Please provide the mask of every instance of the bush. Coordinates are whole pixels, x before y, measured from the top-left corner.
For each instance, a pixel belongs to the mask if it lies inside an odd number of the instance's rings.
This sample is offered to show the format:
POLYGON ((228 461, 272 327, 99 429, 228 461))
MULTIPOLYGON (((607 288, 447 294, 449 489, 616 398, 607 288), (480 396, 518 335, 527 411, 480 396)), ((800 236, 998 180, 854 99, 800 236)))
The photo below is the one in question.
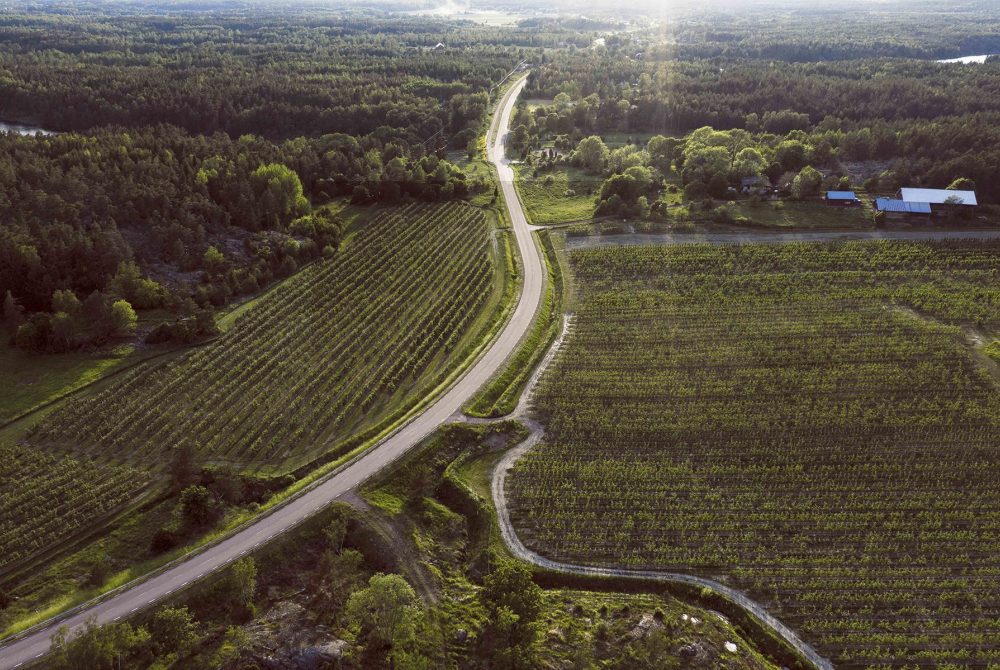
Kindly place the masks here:
POLYGON ((213 525, 217 519, 219 510, 215 498, 208 489, 202 486, 190 486, 181 493, 180 506, 180 513, 186 527, 190 529, 201 529, 213 525))
POLYGON ((707 186, 707 191, 713 198, 721 199, 725 197, 729 186, 728 181, 724 175, 716 174, 710 180, 707 186))
POLYGON ((154 535, 150 543, 150 551, 155 555, 161 554, 171 550, 178 546, 181 541, 180 535, 174 531, 164 528, 160 528, 154 535))
POLYGON ((708 189, 705 183, 700 181, 693 181, 686 186, 684 190, 684 196, 687 201, 696 201, 705 199, 708 195, 708 189))
POLYGON ((99 558, 91 567, 87 579, 87 586, 100 587, 104 585, 110 572, 110 568, 107 557, 105 556, 99 558))
POLYGON ((722 224, 730 224, 734 222, 736 218, 728 206, 722 206, 713 210, 712 214, 712 218, 714 222, 722 224))

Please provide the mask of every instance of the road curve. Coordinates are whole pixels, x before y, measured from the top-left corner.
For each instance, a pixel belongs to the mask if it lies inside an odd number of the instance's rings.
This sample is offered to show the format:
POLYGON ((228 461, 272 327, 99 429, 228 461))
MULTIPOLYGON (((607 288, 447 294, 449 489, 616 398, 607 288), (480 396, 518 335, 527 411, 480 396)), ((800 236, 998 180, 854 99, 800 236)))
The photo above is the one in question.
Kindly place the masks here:
POLYGON ((772 615, 761 605, 737 590, 715 581, 690 575, 663 571, 608 568, 563 563, 549 559, 527 548, 520 540, 511 522, 506 493, 507 475, 517 460, 542 440, 545 432, 539 423, 528 416, 527 409, 531 394, 545 368, 551 363, 563 341, 572 328, 572 317, 566 317, 562 334, 554 343, 533 375, 514 413, 507 418, 517 418, 531 430, 528 438, 506 453, 495 466, 491 478, 491 494, 498 519, 502 538, 513 555, 519 559, 542 568, 558 572, 588 576, 624 578, 677 583, 702 588, 707 587, 738 605, 750 613, 820 670, 834 670, 832 663, 799 637, 795 632, 772 615))
POLYGON ((102 624, 122 619, 175 593, 191 583, 221 568, 302 522, 392 463, 460 410, 461 406, 497 373, 527 332, 542 301, 547 278, 542 259, 513 186, 513 172, 505 161, 503 145, 516 99, 526 82, 523 78, 502 98, 495 115, 488 156, 497 168, 504 197, 523 263, 523 287, 512 317, 488 351, 441 397, 401 429, 345 467, 246 528, 202 552, 106 600, 95 604, 0 648, 0 670, 12 670, 47 653, 53 635, 60 625, 75 629, 91 618, 102 624))

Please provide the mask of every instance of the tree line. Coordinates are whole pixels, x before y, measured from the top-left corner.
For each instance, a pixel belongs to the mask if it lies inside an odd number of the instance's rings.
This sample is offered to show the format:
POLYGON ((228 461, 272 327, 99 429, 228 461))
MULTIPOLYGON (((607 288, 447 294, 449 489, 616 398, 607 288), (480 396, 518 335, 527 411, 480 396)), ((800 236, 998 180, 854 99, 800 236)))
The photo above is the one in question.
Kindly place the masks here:
POLYGON ((336 252, 342 235, 340 218, 319 205, 333 198, 348 197, 358 202, 393 201, 407 197, 433 201, 465 197, 471 190, 487 188, 485 182, 469 183, 461 170, 435 154, 412 155, 408 146, 392 140, 392 133, 358 139, 342 134, 276 143, 251 135, 234 140, 222 133, 197 137, 171 125, 138 129, 103 129, 88 135, 71 133, 45 137, 0 135, 0 296, 5 299, 4 320, 11 338, 26 350, 62 351, 130 332, 130 327, 115 328, 100 305, 126 301, 135 309, 167 308, 178 318, 155 333, 154 340, 175 339, 188 341, 213 332, 203 310, 225 304, 231 297, 255 292, 277 278, 289 275, 310 259, 336 252), (62 311, 56 304, 66 291, 95 309, 62 311), (34 323, 18 338, 18 330, 27 322, 34 323))
POLYGON ((221 12, 209 23, 196 16, 107 15, 9 14, 0 19, 0 118, 32 122, 57 131, 82 130, 111 124, 135 127, 166 123, 197 133, 225 132, 233 136, 251 133, 278 139, 340 132, 360 137, 387 126, 402 130, 408 143, 420 142, 441 131, 452 146, 464 148, 481 121, 487 102, 484 95, 523 55, 521 32, 504 41, 460 25, 407 19, 342 18, 312 19, 294 14, 280 18, 253 13, 221 12), (432 50, 436 42, 446 42, 448 50, 432 50))
MULTIPOLYGON (((766 7, 732 9, 716 6, 689 8, 683 21, 663 22, 643 51, 648 57, 689 59, 742 58, 805 62, 839 61, 871 57, 942 59, 974 54, 997 53, 1000 49, 1000 14, 991 3, 975 2, 950 5, 924 0, 909 2, 892 0, 874 5, 857 3, 810 5, 787 2, 768 2, 766 7)), ((615 46, 619 41, 609 41, 609 46, 615 46)))
POLYGON ((1000 97, 986 93, 1000 88, 1000 65, 989 63, 972 67, 911 61, 864 59, 833 63, 783 64, 780 68, 767 61, 714 62, 648 62, 606 50, 569 56, 555 56, 531 73, 525 97, 549 99, 553 102, 519 113, 512 135, 512 147, 523 152, 552 140, 557 150, 568 151, 590 135, 622 134, 680 136, 706 126, 722 131, 743 130, 772 148, 787 140, 813 148, 809 163, 838 165, 847 162, 884 163, 878 173, 885 191, 904 183, 943 188, 959 178, 971 178, 978 186, 983 202, 1000 202, 1000 97))

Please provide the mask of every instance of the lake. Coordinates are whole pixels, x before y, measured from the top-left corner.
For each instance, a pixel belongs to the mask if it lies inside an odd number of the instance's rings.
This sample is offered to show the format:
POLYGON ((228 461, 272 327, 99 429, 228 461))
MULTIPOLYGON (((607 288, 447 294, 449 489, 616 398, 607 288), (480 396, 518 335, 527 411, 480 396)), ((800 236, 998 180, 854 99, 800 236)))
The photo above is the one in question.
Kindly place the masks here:
POLYGON ((983 64, 992 54, 984 54, 980 55, 965 56, 958 58, 941 60, 935 61, 939 63, 951 63, 974 64, 983 64))
POLYGON ((13 123, 0 122, 0 132, 11 132, 23 135, 33 135, 37 133, 40 133, 44 135, 52 135, 57 134, 53 131, 50 131, 39 127, 13 123))

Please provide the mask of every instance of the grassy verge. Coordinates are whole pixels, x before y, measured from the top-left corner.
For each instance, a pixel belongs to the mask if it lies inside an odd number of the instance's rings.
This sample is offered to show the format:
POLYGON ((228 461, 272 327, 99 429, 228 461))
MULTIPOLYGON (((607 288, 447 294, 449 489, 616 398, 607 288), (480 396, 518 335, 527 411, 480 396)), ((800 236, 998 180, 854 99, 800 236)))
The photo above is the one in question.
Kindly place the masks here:
MULTIPOLYGON (((581 576, 534 568, 534 581, 551 593, 567 590, 606 594, 658 594, 670 599, 676 598, 697 607, 722 613, 737 634, 750 644, 754 652, 783 666, 795 670, 804 670, 813 666, 758 620, 737 605, 713 591, 653 580, 581 576)), ((491 449, 467 449, 458 454, 445 470, 437 492, 438 499, 467 518, 470 539, 469 556, 487 557, 489 561, 514 560, 501 537, 490 490, 493 470, 506 449, 519 443, 520 439, 527 436, 526 430, 514 421, 495 424, 494 430, 502 430, 507 438, 503 447, 491 449)), ((483 426, 455 426, 453 430, 482 430, 483 426)))
POLYGON ((59 354, 29 354, 13 347, 0 344, 0 368, 5 383, 0 386, 0 425, 12 422, 48 404, 58 400, 99 380, 113 372, 171 351, 163 347, 138 348, 132 342, 94 351, 59 354))
POLYGON ((533 175, 533 169, 523 165, 515 165, 515 186, 524 206, 526 214, 531 223, 538 225, 548 225, 572 222, 591 219, 594 211, 594 194, 601 186, 601 179, 570 166, 561 166, 551 171, 533 175))
POLYGON ((737 214, 750 220, 750 225, 772 228, 820 229, 835 228, 874 228, 871 214, 867 207, 830 207, 821 202, 809 201, 803 202, 791 201, 763 202, 755 205, 746 200, 735 203, 734 210, 737 214))
MULTIPOLYGON (((131 585, 160 571, 196 552, 203 551, 219 540, 258 520, 260 513, 270 511, 344 466, 390 435, 434 401, 454 383, 492 342, 506 323, 516 301, 517 285, 509 232, 501 232, 502 245, 497 254, 497 282, 493 297, 481 316, 452 353, 433 364, 433 372, 425 378, 422 385, 407 396, 410 405, 401 404, 398 409, 381 422, 336 445, 321 458, 300 467, 295 471, 296 481, 286 489, 274 495, 259 508, 234 509, 216 529, 176 550, 135 563, 109 577, 101 587, 81 588, 70 580, 62 581, 63 589, 48 590, 50 597, 29 614, 9 623, 0 635, 4 638, 22 633, 55 616, 95 600, 109 597, 125 585, 131 585)), ((85 555, 89 547, 81 550, 85 555)))
POLYGON ((560 264, 548 233, 543 231, 539 235, 549 276, 548 286, 539 313, 527 335, 500 374, 493 379, 463 408, 467 415, 479 417, 496 417, 505 415, 514 411, 526 383, 560 330, 564 288, 560 264))

